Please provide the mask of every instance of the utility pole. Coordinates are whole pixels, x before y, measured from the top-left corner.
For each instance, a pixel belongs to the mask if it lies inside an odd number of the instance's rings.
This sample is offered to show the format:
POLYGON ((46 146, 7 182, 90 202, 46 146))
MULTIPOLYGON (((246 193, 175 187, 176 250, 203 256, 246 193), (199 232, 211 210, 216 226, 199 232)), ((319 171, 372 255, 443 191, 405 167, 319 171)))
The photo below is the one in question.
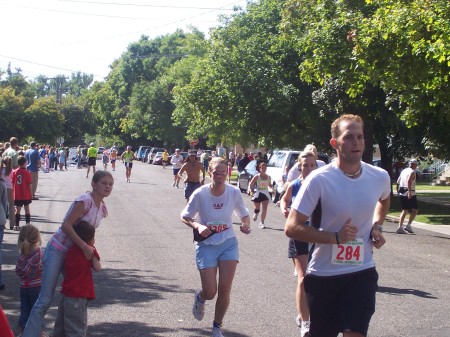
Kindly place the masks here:
POLYGON ((59 76, 57 77, 51 78, 47 78, 47 80, 55 80, 56 84, 56 89, 55 87, 56 93, 56 103, 61 104, 62 100, 62 86, 65 79, 69 79, 69 77, 59 76))

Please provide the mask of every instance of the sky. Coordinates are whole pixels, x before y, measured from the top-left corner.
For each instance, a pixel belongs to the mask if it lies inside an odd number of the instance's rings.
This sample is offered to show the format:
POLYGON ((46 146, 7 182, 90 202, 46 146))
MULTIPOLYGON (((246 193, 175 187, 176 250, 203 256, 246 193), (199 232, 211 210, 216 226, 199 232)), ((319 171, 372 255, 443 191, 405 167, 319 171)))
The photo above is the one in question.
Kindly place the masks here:
POLYGON ((179 28, 187 31, 191 25, 208 35, 209 28, 219 26, 218 15, 230 15, 234 6, 246 7, 246 0, 98 0, 0 0, 0 70, 5 71, 10 63, 13 71, 17 68, 21 69, 22 73, 29 81, 43 74, 48 78, 63 74, 68 76, 77 71, 94 75, 94 80, 102 81, 110 71, 109 65, 123 54, 130 43, 138 41, 143 34, 151 38, 172 33, 179 28))

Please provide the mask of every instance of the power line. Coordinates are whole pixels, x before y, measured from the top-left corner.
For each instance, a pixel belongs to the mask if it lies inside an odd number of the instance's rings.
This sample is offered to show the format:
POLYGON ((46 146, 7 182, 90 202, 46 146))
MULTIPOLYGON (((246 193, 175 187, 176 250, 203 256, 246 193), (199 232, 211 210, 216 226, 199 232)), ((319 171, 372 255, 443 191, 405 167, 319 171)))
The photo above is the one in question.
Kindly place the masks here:
MULTIPOLYGON (((70 69, 53 66, 48 65, 35 62, 17 58, 4 55, 0 55, 0 57, 4 57, 5 58, 14 60, 18 61, 32 64, 55 69, 64 71, 68 71, 74 73, 78 72, 80 70, 72 70, 70 69)), ((105 77, 103 76, 92 74, 93 75, 97 77, 105 77)))
POLYGON ((205 7, 183 6, 158 5, 142 4, 133 4, 127 3, 105 2, 89 1, 75 0, 58 0, 62 2, 84 3, 90 4, 111 5, 120 6, 141 7, 163 8, 180 9, 189 9, 210 10, 227 10, 231 11, 234 9, 230 8, 230 9, 211 7, 205 7))

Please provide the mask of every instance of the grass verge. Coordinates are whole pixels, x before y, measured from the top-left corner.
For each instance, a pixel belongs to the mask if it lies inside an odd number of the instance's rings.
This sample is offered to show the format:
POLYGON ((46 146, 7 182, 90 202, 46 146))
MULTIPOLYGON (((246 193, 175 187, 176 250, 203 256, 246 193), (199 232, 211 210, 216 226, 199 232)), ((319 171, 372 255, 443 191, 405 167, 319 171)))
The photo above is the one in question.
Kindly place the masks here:
MULTIPOLYGON (((416 216, 415 221, 429 224, 450 225, 450 209, 447 207, 419 200, 418 204, 419 210, 419 214, 416 216)), ((398 197, 392 197, 391 200, 389 215, 400 216, 401 211, 400 202, 398 197)))

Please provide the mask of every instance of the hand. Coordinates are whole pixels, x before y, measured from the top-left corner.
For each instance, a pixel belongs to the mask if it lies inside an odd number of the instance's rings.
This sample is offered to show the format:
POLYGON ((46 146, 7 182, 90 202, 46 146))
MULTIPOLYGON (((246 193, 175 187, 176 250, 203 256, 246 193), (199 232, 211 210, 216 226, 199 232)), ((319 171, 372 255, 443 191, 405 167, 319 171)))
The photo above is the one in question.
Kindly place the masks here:
POLYGON ((94 255, 94 247, 91 246, 87 244, 84 244, 82 247, 82 251, 87 260, 91 260, 94 255))
POLYGON ((357 226, 352 224, 351 220, 353 219, 349 218, 348 218, 341 229, 338 233, 339 241, 340 244, 344 244, 348 242, 352 241, 356 239, 356 235, 358 230, 357 226))
POLYGON ((378 228, 381 227, 377 224, 376 224, 372 227, 371 234, 372 240, 372 244, 375 248, 380 249, 386 242, 386 240, 383 235, 381 230, 378 228))
POLYGON ((251 231, 250 225, 245 223, 243 223, 240 227, 241 232, 245 234, 249 234, 251 231))
POLYGON ((288 208, 284 208, 282 209, 281 210, 282 214, 286 217, 284 218, 287 218, 289 214, 290 210, 288 208))
POLYGON ((207 226, 203 225, 200 224, 197 228, 198 231, 201 236, 206 238, 210 236, 212 233, 212 231, 207 226))

